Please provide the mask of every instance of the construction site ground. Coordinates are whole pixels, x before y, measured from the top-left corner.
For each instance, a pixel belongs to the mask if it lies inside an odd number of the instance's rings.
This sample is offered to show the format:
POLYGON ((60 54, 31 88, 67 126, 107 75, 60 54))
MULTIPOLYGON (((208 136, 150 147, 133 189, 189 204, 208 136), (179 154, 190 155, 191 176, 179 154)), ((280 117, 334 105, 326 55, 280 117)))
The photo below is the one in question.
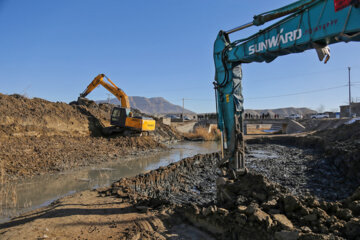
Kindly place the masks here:
MULTIPOLYGON (((80 192, 55 201, 48 206, 29 212, 0 225, 0 239, 7 239, 273 239, 360 239, 360 121, 348 125, 344 124, 334 129, 327 129, 300 134, 246 137, 246 162, 249 172, 235 179, 229 179, 217 165, 221 158, 220 153, 200 154, 136 176, 119 179, 110 186, 91 191, 80 192)), ((68 166, 63 160, 71 157, 71 152, 81 152, 72 159, 77 163, 73 166, 82 166, 86 159, 99 157, 100 161, 106 161, 118 145, 122 150, 114 154, 139 150, 144 151, 161 148, 163 143, 182 138, 179 134, 167 126, 160 126, 158 132, 149 137, 127 138, 105 138, 97 134, 101 109, 109 106, 95 106, 90 102, 85 106, 52 103, 36 99, 31 100, 16 96, 0 95, 0 102, 12 101, 8 108, 20 101, 18 106, 19 112, 11 110, 2 117, 2 143, 9 141, 9 145, 1 150, 2 170, 2 178, 21 177, 48 171, 60 171, 68 166), (47 142, 39 151, 43 153, 37 156, 37 149, 27 150, 32 157, 22 163, 19 158, 26 155, 22 150, 41 145, 41 141, 47 142), (25 172, 19 176, 10 169, 33 167, 28 162, 34 162, 33 169, 42 164, 41 170, 25 172), (51 124, 49 120, 45 121, 47 114, 53 119, 67 111, 69 117, 58 117, 57 124, 51 124), (69 138, 80 144, 75 144, 70 141, 68 150, 62 151, 69 138), (43 117, 31 120, 43 105, 44 109, 38 115, 43 117), (88 152, 96 154, 92 156, 86 155, 88 152), (28 115, 20 113, 29 111, 28 115), (56 107, 49 111, 48 107, 56 107), (58 149, 52 150, 58 145, 58 149)))

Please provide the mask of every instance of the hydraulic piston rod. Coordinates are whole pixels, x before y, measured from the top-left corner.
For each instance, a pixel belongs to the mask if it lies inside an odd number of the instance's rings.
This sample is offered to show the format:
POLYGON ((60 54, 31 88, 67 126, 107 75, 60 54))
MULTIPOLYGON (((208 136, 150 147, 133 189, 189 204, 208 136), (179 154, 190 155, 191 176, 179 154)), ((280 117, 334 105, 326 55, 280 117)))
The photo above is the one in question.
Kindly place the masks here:
POLYGON ((249 23, 245 24, 229 30, 224 33, 229 34, 230 34, 241 30, 252 26, 255 24, 252 22, 249 23))

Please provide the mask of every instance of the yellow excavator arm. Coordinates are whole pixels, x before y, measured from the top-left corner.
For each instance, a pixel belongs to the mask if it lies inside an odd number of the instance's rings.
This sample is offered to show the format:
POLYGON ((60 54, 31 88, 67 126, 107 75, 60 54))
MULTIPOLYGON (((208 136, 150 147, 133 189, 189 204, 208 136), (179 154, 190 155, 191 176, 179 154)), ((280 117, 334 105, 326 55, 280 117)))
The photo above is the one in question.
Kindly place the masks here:
POLYGON ((94 78, 94 79, 88 86, 84 91, 84 92, 80 94, 80 97, 84 98, 90 93, 100 84, 115 96, 121 102, 121 106, 124 108, 130 108, 130 105, 128 97, 123 90, 119 88, 104 74, 99 74, 99 75, 94 78), (104 78, 108 81, 109 82, 104 82, 104 78))

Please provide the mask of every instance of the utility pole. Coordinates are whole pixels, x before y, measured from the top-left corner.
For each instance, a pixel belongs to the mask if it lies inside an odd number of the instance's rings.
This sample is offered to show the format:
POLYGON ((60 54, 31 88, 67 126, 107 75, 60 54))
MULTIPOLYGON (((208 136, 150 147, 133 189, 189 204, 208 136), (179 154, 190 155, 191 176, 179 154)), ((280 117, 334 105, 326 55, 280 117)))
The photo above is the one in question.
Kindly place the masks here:
POLYGON ((110 99, 111 95, 110 93, 107 93, 107 97, 108 95, 107 99, 107 103, 110 104, 110 101, 111 97, 110 99))
POLYGON ((184 100, 186 99, 182 98, 182 121, 184 121, 184 100))
POLYGON ((349 117, 350 119, 352 115, 351 108, 351 80, 350 75, 351 67, 348 67, 348 78, 349 84, 348 82, 349 88, 349 117))

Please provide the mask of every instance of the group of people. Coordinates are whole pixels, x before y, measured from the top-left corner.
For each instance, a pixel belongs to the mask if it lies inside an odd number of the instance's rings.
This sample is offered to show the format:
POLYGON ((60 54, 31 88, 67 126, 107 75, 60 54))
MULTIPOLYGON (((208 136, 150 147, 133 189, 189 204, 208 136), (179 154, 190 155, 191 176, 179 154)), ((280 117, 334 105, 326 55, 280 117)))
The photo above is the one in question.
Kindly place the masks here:
POLYGON ((245 119, 279 119, 280 117, 280 115, 278 114, 271 115, 270 113, 263 113, 259 115, 260 114, 257 114, 245 113, 245 119))

